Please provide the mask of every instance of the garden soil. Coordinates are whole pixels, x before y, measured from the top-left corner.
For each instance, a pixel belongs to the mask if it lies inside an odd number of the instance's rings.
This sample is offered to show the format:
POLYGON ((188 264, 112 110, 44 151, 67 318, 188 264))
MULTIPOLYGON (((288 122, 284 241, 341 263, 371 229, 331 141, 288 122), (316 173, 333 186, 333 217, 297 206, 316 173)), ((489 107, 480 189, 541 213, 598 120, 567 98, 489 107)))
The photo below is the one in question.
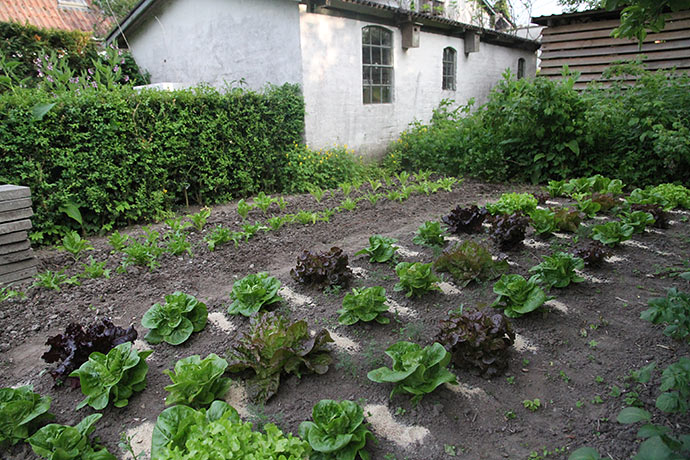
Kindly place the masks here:
MULTIPOLYGON (((402 261, 432 262, 438 252, 411 242, 416 228, 425 221, 439 219, 457 205, 483 204, 509 191, 537 191, 531 187, 487 184, 466 180, 451 192, 414 196, 403 202, 361 200, 356 211, 336 213, 327 224, 291 225, 274 232, 262 232, 236 249, 231 243, 210 252, 201 239, 218 223, 236 230, 242 224, 234 204, 215 207, 204 231, 191 233, 193 256, 164 256, 155 270, 132 266, 126 274, 114 272, 123 256, 111 253, 106 238, 91 238, 96 250, 88 252, 97 260, 108 260, 111 279, 83 280, 80 286, 63 286, 60 292, 24 286, 28 297, 0 303, 0 387, 31 384, 38 393, 50 396, 57 423, 74 424, 94 411, 88 407, 76 412, 75 407, 83 398, 80 390, 69 385, 55 386, 42 359, 47 338, 62 332, 71 321, 86 323, 107 315, 119 326, 135 325, 141 339, 147 331, 139 324, 145 311, 174 291, 189 293, 208 304, 209 325, 181 346, 136 344, 141 348, 152 348, 147 389, 132 397, 127 408, 106 407, 94 433, 119 459, 129 456, 117 444, 127 437, 134 451, 146 458, 153 423, 163 408, 169 377, 161 373, 179 359, 193 354, 226 353, 235 334, 247 329, 249 320, 225 314, 233 281, 262 270, 281 280, 283 301, 277 309, 295 319, 305 319, 313 332, 325 327, 333 334, 333 363, 326 375, 283 376, 277 395, 262 405, 247 400, 240 376, 231 376, 235 382, 226 399, 258 427, 270 421, 295 434, 301 421, 310 419, 312 406, 322 399, 349 399, 360 403, 378 441, 369 443, 368 449, 375 460, 498 459, 566 458, 576 447, 593 446, 607 459, 630 459, 639 444, 635 435, 638 427, 618 424, 615 417, 629 400, 654 411, 654 421, 681 433, 690 432, 687 418, 670 417, 653 409, 658 390, 660 371, 644 386, 625 378, 630 372, 655 361, 659 370, 687 355, 689 346, 662 335, 663 328, 639 319, 650 298, 664 295, 667 288, 675 286, 687 292, 688 282, 669 275, 668 268, 679 267, 690 257, 690 226, 687 212, 674 212, 669 230, 652 229, 617 248, 601 269, 584 271, 587 281, 551 292, 557 298, 540 310, 512 322, 518 335, 506 374, 489 380, 452 368, 460 385, 444 385, 415 405, 403 394, 389 399, 391 386, 368 381, 366 372, 390 363, 383 350, 399 340, 410 340, 424 345, 432 343, 447 312, 459 308, 489 308, 495 297, 491 281, 462 288, 447 276, 442 291, 411 299, 393 289, 397 279, 392 264, 372 264, 353 253, 367 246, 370 235, 379 234, 398 239, 402 261), (356 275, 350 287, 384 285, 391 307, 390 324, 338 325, 336 313, 347 290, 307 288, 297 284, 289 274, 302 250, 326 250, 336 245, 344 250, 356 275), (531 412, 522 401, 540 399, 540 408, 531 412)), ((569 250, 579 236, 565 233, 541 240, 528 232, 525 246, 506 254, 513 272, 528 276, 528 269, 554 250, 569 250)), ((319 203, 310 195, 289 196, 287 209, 271 208, 272 214, 336 207, 344 197, 340 191, 319 203)), ((80 269, 65 252, 54 249, 36 250, 40 271, 65 269, 70 276, 80 269)), ((27 444, 0 451, 2 460, 36 459, 27 444)), ((501 255, 486 236, 471 236, 491 246, 495 255, 501 255)), ((250 212, 249 221, 266 219, 256 208, 250 212)), ((142 227, 130 227, 122 233, 141 235, 142 227)), ((448 246, 467 237, 455 235, 448 246)), ((165 232, 164 223, 152 226, 165 232)), ((370 191, 367 184, 359 194, 370 191)))

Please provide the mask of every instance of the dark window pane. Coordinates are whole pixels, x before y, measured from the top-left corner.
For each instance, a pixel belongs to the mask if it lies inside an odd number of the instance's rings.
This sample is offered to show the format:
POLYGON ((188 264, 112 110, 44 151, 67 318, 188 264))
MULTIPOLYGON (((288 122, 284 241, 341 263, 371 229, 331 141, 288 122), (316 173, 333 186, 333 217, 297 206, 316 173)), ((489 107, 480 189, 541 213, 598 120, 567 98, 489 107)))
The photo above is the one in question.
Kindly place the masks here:
POLYGON ((379 87, 376 87, 372 88, 372 103, 380 103, 382 102, 381 95, 381 88, 379 87))
POLYGON ((362 51, 362 56, 363 64, 371 64, 371 56, 370 51, 371 53, 371 48, 368 46, 363 46, 362 51))
POLYGON ((363 70, 363 84, 367 85, 371 84, 371 68, 369 67, 364 67, 363 70))
POLYGON ((384 48, 381 50, 382 54, 382 64, 387 65, 391 65, 391 49, 389 48, 384 48))
POLYGON ((379 68, 374 68, 372 71, 372 83, 376 85, 382 84, 381 83, 381 69, 379 68))
POLYGON ((391 85, 392 83, 392 69, 388 68, 382 68, 381 71, 382 72, 381 79, 381 83, 387 85, 391 85))
POLYGON ((392 102, 392 98, 391 89, 390 87, 383 87, 382 90, 382 102, 388 103, 392 102))
POLYGON ((363 89, 363 102, 364 104, 368 104, 371 103, 371 88, 368 86, 364 86, 363 89))
POLYGON ((387 46, 392 46, 392 34, 390 31, 382 30, 381 33, 381 41, 382 45, 387 46))
POLYGON ((380 45, 381 43, 381 39, 380 37, 381 33, 380 29, 376 27, 372 27, 371 30, 371 44, 376 45, 380 45))
POLYGON ((372 57, 371 55, 372 64, 381 64, 382 62, 381 54, 382 50, 379 48, 373 47, 371 50, 372 57))
POLYGON ((369 44, 370 42, 370 28, 368 27, 364 27, 362 30, 362 43, 365 44, 369 44))

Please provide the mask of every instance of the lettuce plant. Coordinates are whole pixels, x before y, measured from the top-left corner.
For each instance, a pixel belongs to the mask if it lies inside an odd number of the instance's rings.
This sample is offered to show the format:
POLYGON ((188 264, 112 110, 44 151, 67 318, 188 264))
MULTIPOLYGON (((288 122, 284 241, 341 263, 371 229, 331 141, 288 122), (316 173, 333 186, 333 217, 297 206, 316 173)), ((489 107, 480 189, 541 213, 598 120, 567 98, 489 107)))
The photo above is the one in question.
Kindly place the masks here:
POLYGON ((494 261, 492 256, 488 249, 472 240, 468 240, 454 247, 443 252, 434 263, 434 267, 437 271, 450 273, 453 278, 463 287, 473 281, 479 282, 479 281, 495 279, 508 270, 509 264, 504 260, 498 260, 494 261))
POLYGON ((246 316, 250 316, 260 310, 263 306, 273 304, 284 300, 277 294, 281 284, 279 280, 264 272, 256 274, 251 274, 234 283, 230 295, 232 302, 228 309, 228 314, 234 315, 239 314, 246 316))
POLYGON ((573 233, 577 232, 582 220, 579 212, 566 207, 554 209, 554 220, 557 228, 561 231, 571 232, 573 233))
POLYGON ((654 219, 654 227, 665 229, 669 228, 670 226, 668 213, 659 205, 655 204, 634 204, 630 206, 632 211, 643 211, 647 213, 651 214, 654 219))
POLYGON ((606 213, 620 204, 617 198, 615 198, 613 194, 605 193, 593 193, 590 198, 593 203, 599 204, 601 213, 606 213))
POLYGON ((311 372, 324 375, 333 359, 325 347, 327 343, 333 341, 326 329, 319 330, 313 337, 309 333, 306 321, 289 323, 287 319, 273 312, 265 312, 251 318, 249 330, 234 340, 233 347, 227 352, 228 372, 239 372, 249 369, 254 370, 254 376, 248 380, 250 396, 256 401, 265 402, 277 392, 280 382, 281 373, 293 374, 301 377, 302 372, 311 372))
POLYGON ((464 310, 460 313, 451 311, 446 319, 441 322, 441 330, 437 338, 438 342, 451 352, 454 365, 459 368, 470 370, 488 378, 501 374, 508 367, 509 350, 516 338, 512 326, 505 316, 500 313, 491 313, 485 310, 473 311, 464 310))
POLYGON ((214 401, 208 410, 195 410, 186 406, 174 406, 163 411, 157 418, 152 437, 151 460, 200 460, 223 459, 299 460, 303 460, 309 457, 311 450, 308 443, 289 434, 285 436, 272 422, 264 425, 263 432, 254 431, 251 423, 241 421, 235 409, 223 401, 214 401))
POLYGON ((148 365, 145 360, 153 351, 138 351, 133 348, 130 341, 117 346, 105 354, 97 352, 91 354, 87 362, 81 365, 79 369, 72 372, 69 377, 79 377, 82 393, 87 397, 77 406, 77 410, 87 405, 97 410, 105 409, 111 399, 114 406, 119 408, 127 406, 130 398, 134 392, 142 391, 146 386, 146 375, 148 371, 148 365))
POLYGON ((42 458, 50 460, 116 460, 115 456, 109 453, 106 448, 97 444, 92 444, 88 437, 95 429, 94 425, 103 415, 96 413, 86 417, 74 427, 56 424, 49 424, 37 431, 28 441, 35 453, 42 458))
POLYGON ((528 280, 517 274, 511 274, 507 275, 503 275, 500 280, 495 283, 492 291, 499 296, 491 306, 497 308, 503 308, 506 316, 510 318, 516 318, 535 310, 541 306, 549 299, 542 288, 538 284, 537 280, 534 276, 528 280))
POLYGON ((496 203, 488 203, 485 208, 492 214, 513 214, 517 212, 528 214, 536 209, 538 203, 536 198, 531 193, 507 193, 502 195, 496 203))
POLYGON ((348 265, 348 258, 339 247, 332 247, 329 251, 323 252, 318 252, 304 251, 298 258, 296 267, 290 271, 291 276, 299 283, 308 285, 331 286, 336 285, 347 286, 352 278, 352 272, 348 265))
POLYGON ((584 269, 584 261, 580 258, 564 252, 558 252, 550 256, 544 256, 541 263, 529 269, 529 272, 534 274, 538 282, 544 285, 549 289, 553 287, 560 288, 566 287, 571 283, 579 283, 586 280, 574 271, 584 269))
POLYGON ((655 204, 660 205, 667 210, 679 207, 690 209, 690 190, 682 185, 668 184, 662 184, 652 187, 651 186, 644 189, 635 189, 626 200, 629 204, 655 204))
POLYGON ((202 360, 198 354, 178 360, 174 367, 174 371, 167 370, 162 371, 172 379, 172 384, 163 388, 170 393, 165 400, 166 405, 177 404, 184 404, 196 408, 210 405, 214 400, 222 398, 230 387, 231 380, 222 376, 228 365, 227 361, 212 353, 202 360))
POLYGON ((0 388, 0 446, 14 445, 25 440, 34 433, 40 424, 54 417, 48 411, 50 407, 51 399, 34 393, 32 386, 23 386, 18 388, 0 388))
POLYGON ((178 345, 186 341, 193 332, 199 332, 206 326, 208 313, 206 305, 192 296, 178 291, 170 295, 166 295, 164 304, 155 303, 142 317, 142 326, 151 329, 145 338, 150 344, 157 344, 163 341, 172 345, 178 345))
POLYGON ((492 225, 489 232, 490 237, 494 240, 501 250, 511 250, 516 248, 521 245, 525 237, 525 234, 529 219, 516 212, 515 214, 500 214, 492 219, 492 225))
POLYGON ((668 290, 666 297, 653 298, 648 301, 649 309, 641 312, 641 319, 648 321, 654 324, 660 324, 664 323, 668 324, 663 333, 668 336, 680 340, 685 340, 690 341, 690 296, 674 287, 668 290))
POLYGON ((412 241, 416 244, 433 247, 443 246, 445 243, 444 231, 441 227, 440 221, 425 221, 418 229, 412 241))
POLYGON ((442 217, 442 222, 448 227, 448 231, 455 234, 466 233, 482 233, 482 225, 488 213, 486 209, 474 205, 467 208, 463 208, 459 205, 447 215, 442 217))
POLYGON ((321 400, 313 407, 312 416, 313 421, 304 421, 299 426, 298 432, 300 437, 307 442, 314 451, 309 460, 354 460, 358 455, 361 460, 370 460, 371 456, 364 448, 368 439, 374 439, 373 435, 364 423, 363 410, 358 404, 346 400, 339 402, 332 400, 321 400))
POLYGON ((620 214, 621 221, 623 225, 627 225, 633 228, 633 233, 635 234, 644 233, 645 228, 649 225, 654 225, 655 220, 652 214, 642 211, 637 211, 625 212, 625 211, 620 214))
POLYGON ((577 257, 582 258, 586 266, 597 268, 602 266, 605 258, 611 255, 611 252, 608 247, 597 241, 593 241, 586 245, 577 247, 572 253, 577 257))
POLYGON ((601 211, 601 204, 594 202, 590 199, 578 200, 576 207, 579 211, 586 215, 590 219, 595 217, 597 212, 601 211))
POLYGON ((386 293, 385 288, 378 286, 359 289, 353 288, 351 293, 346 294, 343 300, 342 308, 337 311, 340 315, 337 321, 343 325, 351 325, 361 321, 368 322, 374 320, 381 324, 388 324, 391 320, 381 314, 388 311, 388 306, 385 305, 386 299, 386 293))
POLYGON ((371 380, 378 383, 395 383, 394 387, 390 395, 391 399, 395 394, 413 394, 412 403, 417 404, 424 395, 430 393, 440 385, 444 383, 457 384, 456 376, 446 369, 452 356, 439 342, 423 348, 419 345, 411 342, 401 341, 389 347, 385 353, 393 360, 392 369, 383 367, 370 371, 366 376, 371 380))
POLYGON ((392 245, 397 242, 397 240, 379 235, 374 235, 369 238, 369 247, 363 249, 355 253, 355 256, 365 254, 369 256, 369 261, 372 263, 382 263, 394 260, 396 256, 397 247, 392 245))
POLYGON ((529 214, 529 216, 532 226, 537 234, 543 235, 553 233, 558 227, 555 218, 555 213, 552 211, 544 209, 536 209, 529 214))
POLYGON ((616 246, 623 241, 629 240, 635 230, 631 225, 625 224, 619 221, 613 221, 602 224, 596 225, 592 227, 592 238, 597 241, 600 241, 601 243, 611 247, 616 246))
POLYGON ((432 272, 432 263, 425 264, 418 262, 415 263, 401 262, 394 268, 399 278, 399 282, 394 287, 394 291, 406 291, 406 297, 412 297, 413 295, 420 296, 432 290, 440 290, 437 284, 440 280, 432 272))
POLYGON ((70 323, 64 333, 51 337, 45 343, 50 346, 49 350, 42 355, 42 359, 48 363, 59 363, 57 367, 49 372, 57 382, 67 378, 70 373, 86 362, 92 352, 106 353, 114 347, 126 342, 134 342, 138 334, 132 325, 127 329, 115 326, 110 319, 103 318, 85 327, 77 323, 70 323))

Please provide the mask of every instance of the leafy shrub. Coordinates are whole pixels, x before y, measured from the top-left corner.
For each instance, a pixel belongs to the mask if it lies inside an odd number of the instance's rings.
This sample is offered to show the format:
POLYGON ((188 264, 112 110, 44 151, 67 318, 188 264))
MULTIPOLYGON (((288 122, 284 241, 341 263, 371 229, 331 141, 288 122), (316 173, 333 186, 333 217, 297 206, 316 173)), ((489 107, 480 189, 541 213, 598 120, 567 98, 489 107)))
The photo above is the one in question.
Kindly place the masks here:
POLYGON ((510 318, 516 318, 533 311, 542 306, 548 299, 543 289, 538 284, 537 280, 534 276, 528 280, 517 274, 511 274, 507 275, 502 275, 501 279, 494 284, 493 291, 498 297, 491 306, 497 308, 503 308, 506 316, 510 318))
POLYGON ((653 216, 649 213, 642 211, 636 211, 626 212, 624 211, 620 216, 622 225, 633 227, 633 234, 644 233, 645 228, 649 225, 653 225, 655 221, 653 216))
POLYGON ((560 288, 566 287, 571 283, 579 283, 586 280, 574 271, 584 269, 584 261, 580 258, 564 252, 558 252, 550 256, 543 256, 543 262, 529 269, 529 272, 534 274, 535 278, 539 283, 543 284, 549 289, 553 287, 560 288))
POLYGON ((28 440, 34 452, 40 457, 51 460, 116 460, 116 457, 109 453, 106 448, 97 444, 92 444, 88 437, 95 429, 94 425, 103 415, 96 413, 86 417, 74 427, 56 424, 49 424, 40 429, 28 440))
POLYGON ((411 297, 414 295, 420 296, 432 290, 440 290, 436 283, 440 281, 431 271, 432 263, 425 264, 418 262, 414 263, 402 262, 396 265, 395 270, 399 278, 399 282, 394 287, 394 291, 406 291, 406 296, 411 297))
POLYGON ((446 383, 458 384, 456 378, 447 368, 451 358, 450 354, 441 344, 437 343, 423 348, 419 345, 411 342, 402 341, 390 346, 385 352, 393 361, 392 369, 383 367, 370 371, 366 376, 371 380, 378 383, 394 383, 395 385, 390 395, 391 399, 395 394, 413 394, 412 400, 414 404, 418 403, 424 395, 430 393, 441 384, 446 383))
POLYGON ((281 373, 293 374, 300 377, 303 372, 323 374, 327 371, 332 359, 325 347, 327 343, 333 341, 325 329, 320 330, 312 337, 309 333, 307 323, 303 321, 289 323, 287 319, 272 312, 265 312, 251 318, 249 331, 234 340, 233 346, 228 352, 229 372, 239 372, 249 368, 256 374, 248 381, 250 395, 254 401, 265 402, 277 392, 280 382, 281 373))
POLYGON ((472 281, 480 282, 479 281, 495 279, 507 270, 509 266, 506 260, 498 260, 494 261, 492 256, 488 249, 481 245, 471 240, 467 240, 461 244, 446 250, 438 257, 433 266, 438 271, 451 273, 449 274, 464 287, 472 281))
POLYGON ((631 226, 618 221, 614 221, 603 224, 596 225, 592 227, 592 238, 597 241, 600 241, 601 243, 611 247, 616 246, 623 241, 629 240, 635 229, 631 226))
POLYGON ((395 260, 397 247, 392 245, 397 242, 397 240, 379 235, 374 235, 369 238, 369 247, 363 249, 355 253, 355 256, 365 254, 369 256, 369 261, 372 263, 382 263, 395 260))
POLYGON ((440 221, 425 221, 418 229, 413 239, 413 243, 425 246, 443 246, 445 243, 444 231, 441 227, 440 221))
POLYGON ((579 212, 566 207, 554 209, 554 220, 557 227, 560 231, 572 232, 573 233, 577 232, 582 220, 579 212))
POLYGON ((202 360, 199 355, 194 355, 178 360, 174 367, 174 371, 164 370, 163 372, 171 378, 172 384, 163 388, 170 393, 165 400, 166 405, 177 404, 184 404, 195 408, 209 406, 214 400, 222 398, 230 386, 230 379, 222 377, 228 365, 227 361, 212 353, 202 360))
POLYGON ((665 229, 669 228, 670 226, 668 213, 664 211, 663 207, 661 205, 653 204, 632 204, 631 209, 634 211, 643 211, 647 213, 651 214, 654 219, 654 227, 665 229))
POLYGON ((308 285, 331 286, 337 285, 344 286, 348 285, 352 277, 352 272, 348 265, 348 257, 339 247, 332 247, 329 251, 323 252, 313 252, 306 250, 298 257, 296 267, 290 271, 291 276, 299 283, 308 285))
POLYGON ((281 284, 280 281, 264 272, 256 274, 251 274, 234 283, 230 297, 233 302, 228 309, 228 315, 241 314, 245 316, 250 316, 258 311, 265 305, 270 305, 284 300, 277 294, 281 284))
POLYGON ((313 150, 302 144, 297 144, 298 140, 286 151, 284 157, 285 161, 280 172, 282 191, 292 193, 308 192, 310 188, 319 187, 323 189, 333 189, 344 183, 349 183, 364 175, 364 166, 360 157, 355 156, 354 151, 344 146, 318 150, 313 150))
POLYGON ((88 361, 81 365, 79 369, 72 372, 69 377, 79 377, 82 393, 87 397, 76 407, 79 409, 87 405, 97 410, 103 410, 111 399, 114 406, 119 408, 127 406, 130 398, 134 392, 142 391, 146 386, 146 375, 149 369, 145 359, 153 352, 149 350, 140 352, 133 348, 131 342, 126 342, 115 347, 106 354, 94 352, 89 356, 88 361))
POLYGON ((85 363, 93 352, 106 353, 116 346, 128 342, 134 342, 138 334, 132 325, 126 329, 115 326, 109 318, 102 318, 85 327, 78 323, 70 323, 64 333, 49 338, 46 342, 50 349, 42 355, 42 359, 48 363, 60 363, 57 367, 50 371, 51 376, 58 381, 65 379, 73 371, 85 363))
POLYGON ((206 305, 190 295, 178 291, 170 295, 166 295, 164 304, 155 303, 142 317, 142 326, 151 329, 145 338, 150 344, 157 344, 163 341, 172 345, 178 345, 183 343, 190 337, 193 332, 199 332, 206 326, 208 313, 206 305))
POLYGON ((40 395, 33 392, 33 386, 28 385, 17 388, 0 388, 0 446, 14 445, 25 440, 34 433, 40 424, 54 417, 48 411, 50 407, 51 399, 40 395))
POLYGON ((351 325, 361 321, 368 322, 374 320, 380 324, 388 324, 391 320, 381 314, 388 311, 388 306, 385 305, 386 299, 386 293, 384 288, 379 286, 359 289, 353 288, 352 292, 345 295, 341 309, 336 312, 340 314, 338 321, 339 323, 345 325, 351 325))
POLYGON ((666 209, 673 209, 678 207, 690 209, 690 190, 682 185, 668 184, 661 184, 654 187, 648 187, 644 189, 635 189, 626 200, 632 204, 657 204, 662 206, 666 209))
POLYGON ((490 313, 484 310, 474 311, 464 310, 460 313, 452 311, 441 323, 441 330, 437 337, 437 341, 445 346, 452 354, 452 359, 455 366, 462 369, 469 369, 487 378, 502 374, 508 365, 509 349, 515 341, 515 334, 509 321, 501 313, 490 313))
POLYGON ((543 235, 552 233, 558 228, 557 225, 554 212, 549 210, 541 209, 536 209, 529 214, 529 216, 532 226, 537 234, 543 235))
POLYGON ((668 323, 664 330, 664 334, 675 339, 690 341, 690 295, 676 289, 672 288, 667 291, 666 297, 653 298, 648 301, 649 308, 641 313, 641 318, 654 324, 668 323))
POLYGON ((482 230, 482 225, 486 217, 488 211, 484 208, 480 208, 475 205, 465 208, 458 206, 447 215, 442 217, 442 222, 448 227, 448 231, 455 234, 466 233, 480 233, 482 230))
POLYGON ((518 213, 513 214, 503 214, 493 217, 489 234, 501 250, 512 250, 521 245, 524 239, 527 226, 529 222, 528 218, 518 213))
POLYGON ((163 411, 158 417, 153 431, 151 453, 151 460, 188 460, 218 458, 229 459, 248 459, 252 458, 270 460, 304 460, 311 453, 308 443, 290 435, 285 436, 274 424, 269 423, 263 426, 264 433, 254 430, 251 423, 241 421, 236 410, 223 401, 214 401, 208 410, 195 410, 186 406, 174 406, 163 411))
POLYGON ((312 409, 312 421, 305 421, 299 424, 299 435, 303 440, 307 441, 314 452, 309 458, 313 460, 326 460, 330 459, 347 460, 354 460, 358 456, 363 460, 368 460, 372 457, 364 449, 368 438, 374 439, 373 435, 364 423, 363 410, 358 404, 346 400, 339 402, 332 400, 321 400, 312 409))
POLYGON ((577 247, 572 253, 577 257, 583 259, 586 266, 591 267, 598 268, 602 266, 605 258, 611 256, 611 251, 603 244, 597 241, 593 241, 588 244, 583 246, 577 247))
POLYGON ((536 209, 537 205, 537 200, 531 193, 504 193, 496 203, 487 203, 486 208, 491 214, 513 214, 517 212, 528 214, 536 209))

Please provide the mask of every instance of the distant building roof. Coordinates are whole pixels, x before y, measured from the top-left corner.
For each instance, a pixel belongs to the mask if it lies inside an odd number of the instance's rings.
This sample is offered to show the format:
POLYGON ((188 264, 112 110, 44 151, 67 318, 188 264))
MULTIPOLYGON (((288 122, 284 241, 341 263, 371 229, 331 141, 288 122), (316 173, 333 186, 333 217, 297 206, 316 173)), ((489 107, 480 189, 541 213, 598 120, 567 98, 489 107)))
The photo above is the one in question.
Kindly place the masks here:
POLYGON ((104 32, 110 29, 110 21, 103 19, 101 15, 96 12, 91 0, 0 0, 0 22, 11 22, 28 23, 38 27, 68 30, 80 30, 86 32, 100 31, 104 32))
POLYGON ((573 23, 583 22, 587 22, 594 20, 619 19, 620 15, 620 10, 615 10, 611 11, 604 9, 594 9, 585 11, 556 14, 552 15, 535 17, 532 18, 532 23, 551 27, 573 23))

